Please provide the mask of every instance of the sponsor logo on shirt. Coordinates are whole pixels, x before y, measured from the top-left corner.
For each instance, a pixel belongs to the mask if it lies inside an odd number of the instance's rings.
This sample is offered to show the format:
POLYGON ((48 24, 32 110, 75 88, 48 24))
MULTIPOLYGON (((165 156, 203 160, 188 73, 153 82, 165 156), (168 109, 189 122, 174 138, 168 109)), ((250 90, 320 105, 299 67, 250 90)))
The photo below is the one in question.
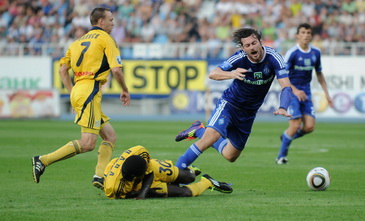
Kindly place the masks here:
POLYGON ((78 77, 83 76, 92 76, 95 74, 92 72, 75 72, 74 75, 78 77))
POLYGON ((295 65, 294 68, 295 70, 302 71, 311 71, 313 68, 313 66, 303 66, 295 65))
POLYGON ((265 80, 254 80, 254 81, 246 79, 245 77, 243 80, 244 82, 248 84, 257 85, 262 85, 270 83, 273 80, 274 76, 274 75, 271 76, 269 76, 271 77, 265 80))
POLYGON ((263 77, 262 72, 254 72, 254 75, 253 75, 255 79, 262 79, 263 77))

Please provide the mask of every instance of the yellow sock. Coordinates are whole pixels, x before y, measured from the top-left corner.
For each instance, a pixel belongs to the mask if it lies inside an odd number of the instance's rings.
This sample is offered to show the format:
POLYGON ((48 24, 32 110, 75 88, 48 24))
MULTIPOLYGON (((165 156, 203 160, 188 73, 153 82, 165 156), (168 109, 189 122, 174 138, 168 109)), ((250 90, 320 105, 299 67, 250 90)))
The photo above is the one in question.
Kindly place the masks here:
POLYGON ((70 158, 71 157, 75 156, 77 154, 82 153, 81 148, 77 140, 73 140, 75 141, 71 141, 62 147, 55 151, 51 153, 44 155, 41 156, 40 159, 42 163, 46 166, 47 166, 55 162, 70 158))
POLYGON ((112 153, 114 149, 114 145, 110 142, 106 141, 103 141, 99 147, 98 152, 98 161, 95 170, 95 175, 100 176, 98 177, 103 177, 105 168, 110 161, 112 153))
POLYGON ((185 186, 187 187, 191 190, 193 198, 195 196, 201 195, 204 192, 210 187, 212 186, 212 184, 208 179, 204 178, 202 178, 199 182, 187 185, 185 186))

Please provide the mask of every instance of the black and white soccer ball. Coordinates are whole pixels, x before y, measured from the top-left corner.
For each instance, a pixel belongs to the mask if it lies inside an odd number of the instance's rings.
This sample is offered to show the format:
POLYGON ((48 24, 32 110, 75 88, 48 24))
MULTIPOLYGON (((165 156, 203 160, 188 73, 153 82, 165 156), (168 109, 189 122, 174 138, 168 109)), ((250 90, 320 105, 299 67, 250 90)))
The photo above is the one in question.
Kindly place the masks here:
POLYGON ((317 191, 321 191, 325 190, 329 187, 330 183, 330 175, 328 171, 325 168, 321 167, 316 167, 312 169, 311 169, 308 174, 306 179, 308 187, 309 187, 313 190, 317 191))

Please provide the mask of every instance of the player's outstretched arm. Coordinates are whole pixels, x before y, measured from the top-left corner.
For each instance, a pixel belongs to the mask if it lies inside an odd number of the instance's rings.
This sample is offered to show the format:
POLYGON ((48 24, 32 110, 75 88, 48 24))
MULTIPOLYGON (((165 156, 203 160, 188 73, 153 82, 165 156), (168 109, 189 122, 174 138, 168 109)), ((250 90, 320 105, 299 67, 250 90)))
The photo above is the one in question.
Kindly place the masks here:
POLYGON ((280 103, 279 108, 273 113, 276 115, 282 115, 287 117, 291 117, 291 115, 287 113, 287 109, 290 103, 292 96, 293 92, 292 91, 291 84, 288 77, 283 78, 279 79, 278 80, 278 81, 282 88, 282 91, 280 95, 280 103))
POLYGON ((209 77, 210 79, 215 80, 221 80, 234 79, 243 80, 243 79, 245 76, 244 72, 245 74, 247 71, 247 70, 242 68, 238 68, 235 70, 229 71, 225 71, 220 68, 221 67, 216 67, 210 72, 209 77))

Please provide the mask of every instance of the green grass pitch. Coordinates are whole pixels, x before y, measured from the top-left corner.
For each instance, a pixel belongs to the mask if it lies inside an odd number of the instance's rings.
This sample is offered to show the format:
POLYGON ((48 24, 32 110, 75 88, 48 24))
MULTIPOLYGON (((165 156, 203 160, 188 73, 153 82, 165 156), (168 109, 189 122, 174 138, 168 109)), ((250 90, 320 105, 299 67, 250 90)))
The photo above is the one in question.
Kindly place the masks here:
MULTIPOLYGON (((31 172, 31 156, 52 152, 71 140, 80 138, 80 128, 69 121, 45 120, 0 120, 0 186, 1 190, 0 211, 0 220, 155 220, 365 220, 365 127, 363 123, 318 123, 314 133, 293 142, 289 154, 289 165, 276 165, 274 161, 280 144, 279 135, 287 126, 287 122, 256 122, 245 150, 235 163, 229 163, 212 148, 206 151, 194 164, 199 165, 203 171, 216 179, 232 183, 234 190, 232 194, 207 191, 202 195, 194 198, 178 198, 135 200, 108 200, 102 192, 92 186, 91 181, 96 162, 97 151, 86 153, 54 164, 47 168, 38 185, 33 182, 31 172), (325 191, 317 192, 309 190, 305 180, 307 172, 315 166, 323 166, 331 173, 331 186, 325 191)), ((118 142, 112 157, 116 157, 126 149, 137 144, 147 147, 154 158, 176 160, 193 141, 174 142, 174 138, 177 133, 189 126, 190 122, 111 122, 118 135, 118 142)))

